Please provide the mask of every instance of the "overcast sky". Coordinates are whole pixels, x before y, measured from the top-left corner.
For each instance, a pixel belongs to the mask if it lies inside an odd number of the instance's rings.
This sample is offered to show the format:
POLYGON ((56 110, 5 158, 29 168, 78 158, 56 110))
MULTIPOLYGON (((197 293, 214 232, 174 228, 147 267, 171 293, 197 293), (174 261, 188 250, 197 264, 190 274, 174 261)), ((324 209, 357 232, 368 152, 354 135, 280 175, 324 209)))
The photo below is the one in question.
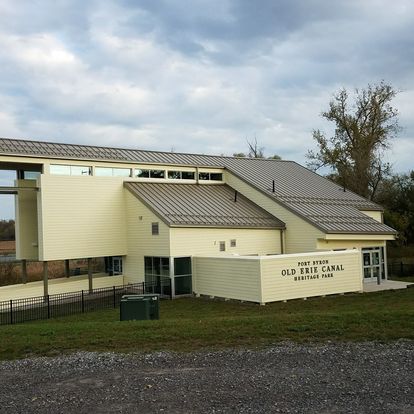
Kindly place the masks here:
MULTIPOLYGON (((352 89, 385 80, 401 91, 393 103, 399 110, 402 129, 388 156, 397 173, 413 169, 414 141, 414 2, 410 0, 302 0, 196 0, 186 1, 130 0, 106 1, 68 0, 0 0, 0 136, 62 142, 228 155, 246 150, 246 140, 257 139, 267 155, 279 154, 283 158, 304 163, 307 149, 313 148, 312 129, 319 128, 329 132, 331 126, 320 117, 333 94, 342 87, 352 89)), ((11 198, 1 197, 0 216, 11 216, 11 198)), ((4 185, 6 177, 0 174, 0 185, 4 185)))

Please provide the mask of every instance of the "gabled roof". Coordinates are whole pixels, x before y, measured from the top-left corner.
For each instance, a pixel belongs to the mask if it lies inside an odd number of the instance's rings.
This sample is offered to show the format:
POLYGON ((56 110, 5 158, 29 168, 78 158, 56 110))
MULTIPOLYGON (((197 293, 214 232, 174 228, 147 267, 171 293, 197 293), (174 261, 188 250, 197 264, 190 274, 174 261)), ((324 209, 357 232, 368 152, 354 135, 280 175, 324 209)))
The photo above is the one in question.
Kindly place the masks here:
POLYGON ((261 208, 240 194, 235 195, 235 190, 225 184, 171 184, 157 183, 125 182, 124 186, 134 195, 170 226, 192 226, 258 228, 275 228, 280 229, 285 228, 284 223, 261 208))
POLYGON ((371 210, 382 211, 380 206, 328 180, 292 161, 240 158, 219 156, 152 151, 54 143, 0 138, 0 154, 51 158, 106 161, 116 162, 181 165, 225 168, 241 179, 324 232, 329 233, 384 234, 396 234, 395 230, 365 215, 361 211, 371 210), (273 179, 275 183, 275 191, 273 192, 273 179))

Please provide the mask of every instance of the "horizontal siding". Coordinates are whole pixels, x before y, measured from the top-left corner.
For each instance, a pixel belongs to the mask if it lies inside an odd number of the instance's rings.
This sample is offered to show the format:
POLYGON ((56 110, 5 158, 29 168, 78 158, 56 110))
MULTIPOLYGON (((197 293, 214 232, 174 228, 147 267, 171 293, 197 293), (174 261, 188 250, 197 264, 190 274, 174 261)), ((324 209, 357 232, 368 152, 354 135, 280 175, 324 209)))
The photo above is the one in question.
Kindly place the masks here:
POLYGON ((262 260, 261 265, 263 302, 268 302, 324 295, 341 293, 362 291, 362 274, 360 253, 357 251, 349 251, 345 252, 319 253, 308 255, 302 255, 298 256, 292 255, 282 256, 269 260, 262 260), (343 265, 344 271, 333 272, 334 276, 331 278, 323 278, 322 265, 317 265, 319 278, 317 279, 295 281, 293 275, 282 276, 282 270, 296 270, 298 277, 300 274, 300 267, 297 262, 305 262, 310 261, 313 268, 313 261, 320 261, 328 260, 328 265, 343 265))
POLYGON ((122 180, 118 178, 106 177, 82 177, 41 175, 41 221, 43 241, 41 253, 41 260, 54 260, 78 258, 125 255, 127 250, 126 236, 125 210, 122 180))
POLYGON ((170 228, 163 222, 149 209, 128 191, 124 190, 124 195, 126 207, 127 237, 127 256, 125 259, 124 268, 125 278, 127 283, 135 283, 144 280, 144 256, 170 256, 170 228), (154 221, 159 223, 159 235, 152 235, 152 229, 151 225, 154 221))
POLYGON ((197 257, 193 259, 193 289, 195 293, 205 295, 256 302, 260 302, 260 263, 259 259, 252 259, 247 261, 237 260, 230 258, 209 258, 197 257))
POLYGON ((281 253, 280 242, 280 230, 246 229, 231 229, 209 228, 171 228, 171 256, 178 256, 209 255, 221 255, 225 256, 230 254, 247 255, 253 254, 257 255, 276 254, 281 253), (225 241, 226 245, 226 251, 222 252, 219 251, 220 241, 225 241), (236 239, 236 247, 230 247, 230 240, 236 239))
POLYGON ((286 225, 285 237, 286 245, 286 249, 285 253, 290 253, 311 252, 317 250, 317 239, 323 237, 324 233, 279 204, 251 186, 246 183, 231 173, 226 170, 225 177, 225 182, 255 203, 284 222, 286 225))

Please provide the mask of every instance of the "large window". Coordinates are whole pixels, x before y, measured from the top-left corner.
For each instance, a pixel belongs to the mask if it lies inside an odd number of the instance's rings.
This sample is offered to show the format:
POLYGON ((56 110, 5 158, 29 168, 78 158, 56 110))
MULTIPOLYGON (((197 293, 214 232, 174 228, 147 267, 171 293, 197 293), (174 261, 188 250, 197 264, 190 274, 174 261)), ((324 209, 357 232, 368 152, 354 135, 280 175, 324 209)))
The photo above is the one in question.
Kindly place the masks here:
POLYGON ((174 258, 174 273, 175 273, 174 277, 175 285, 175 295, 192 294, 192 274, 191 257, 183 257, 179 258, 174 258))
POLYGON ((145 273, 145 289, 146 293, 156 293, 164 295, 170 295, 171 287, 169 278, 170 274, 169 257, 144 257, 145 273))

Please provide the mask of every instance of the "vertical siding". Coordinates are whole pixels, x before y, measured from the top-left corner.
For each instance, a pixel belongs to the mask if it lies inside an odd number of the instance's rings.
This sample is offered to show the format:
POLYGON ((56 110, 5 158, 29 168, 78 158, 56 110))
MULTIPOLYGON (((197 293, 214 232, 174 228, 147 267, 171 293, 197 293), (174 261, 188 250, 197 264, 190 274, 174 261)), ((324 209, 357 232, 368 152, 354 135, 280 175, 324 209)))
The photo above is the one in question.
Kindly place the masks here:
POLYGON ((361 256, 359 251, 346 251, 342 252, 317 253, 306 255, 287 255, 276 258, 262 260, 262 282, 263 302, 268 302, 291 299, 324 295, 341 293, 362 291, 362 273, 361 256), (316 267, 318 278, 307 280, 295 280, 294 277, 301 275, 301 267, 305 268, 309 267, 312 268, 316 267), (342 265, 345 270, 332 272, 334 277, 324 278, 322 274, 327 274, 331 272, 323 272, 323 266, 314 262, 328 261, 328 265, 342 265), (295 275, 283 275, 281 270, 297 271, 295 275), (304 266, 298 266, 298 263, 310 262, 310 265, 304 266))
POLYGON ((239 258, 226 258, 222 257, 216 258, 210 258, 196 257, 193 261, 193 267, 194 271, 193 280, 193 288, 195 293, 205 295, 256 302, 261 302, 260 279, 260 260, 256 258, 243 259, 239 258))
POLYGON ((286 223, 286 230, 285 234, 286 246, 286 253, 309 252, 317 250, 317 239, 323 237, 324 233, 307 222, 284 207, 278 204, 276 200, 271 199, 252 187, 226 170, 225 176, 225 180, 227 184, 234 188, 246 197, 267 211, 286 223))
POLYGON ((128 191, 125 189, 124 194, 126 207, 127 237, 127 254, 124 265, 125 283, 134 283, 144 280, 144 256, 170 256, 170 228, 164 223, 150 210, 128 191), (159 235, 152 235, 151 223, 159 222, 159 235))
MULTIPOLYGON (((15 215, 16 219, 16 255, 17 259, 23 259, 38 260, 39 255, 38 244, 38 230, 37 207, 37 202, 38 192, 34 190, 21 190, 15 197, 15 207, 16 211, 15 215)), ((36 187, 36 181, 30 180, 17 180, 17 186, 22 187, 36 187)))
POLYGON ((171 228, 171 256, 215 255, 216 256, 220 255, 227 256, 232 254, 245 255, 255 254, 256 255, 277 254, 281 253, 280 240, 280 230, 250 229, 230 229, 208 228, 171 228), (220 241, 225 241, 226 245, 226 251, 220 253, 219 248, 220 241), (236 239, 236 247, 230 247, 230 240, 236 239))
POLYGON ((42 256, 39 260, 59 260, 63 259, 125 255, 127 250, 126 241, 126 230, 123 182, 121 178, 81 176, 64 176, 42 175, 40 180, 41 214, 42 256))

